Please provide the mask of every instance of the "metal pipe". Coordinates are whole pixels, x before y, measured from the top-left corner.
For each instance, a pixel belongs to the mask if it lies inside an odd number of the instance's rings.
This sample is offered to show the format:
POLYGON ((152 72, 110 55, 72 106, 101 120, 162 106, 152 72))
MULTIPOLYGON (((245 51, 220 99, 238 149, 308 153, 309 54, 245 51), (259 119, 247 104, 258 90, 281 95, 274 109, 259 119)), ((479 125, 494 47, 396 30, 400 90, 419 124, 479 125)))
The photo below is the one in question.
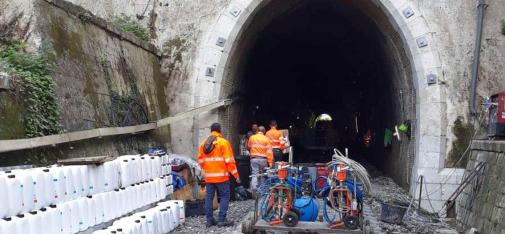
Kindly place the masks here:
POLYGON ((476 38, 474 52, 474 60, 472 65, 471 84, 471 101, 470 110, 471 114, 477 114, 476 105, 476 94, 478 75, 480 63, 480 57, 481 45, 483 26, 484 15, 484 11, 487 6, 484 0, 479 0, 478 8, 477 25, 476 38))
POLYGON ((421 209, 421 203, 422 197, 421 199, 422 194, 423 180, 423 179, 424 178, 422 174, 420 177, 420 188, 419 195, 418 204, 418 208, 421 209))

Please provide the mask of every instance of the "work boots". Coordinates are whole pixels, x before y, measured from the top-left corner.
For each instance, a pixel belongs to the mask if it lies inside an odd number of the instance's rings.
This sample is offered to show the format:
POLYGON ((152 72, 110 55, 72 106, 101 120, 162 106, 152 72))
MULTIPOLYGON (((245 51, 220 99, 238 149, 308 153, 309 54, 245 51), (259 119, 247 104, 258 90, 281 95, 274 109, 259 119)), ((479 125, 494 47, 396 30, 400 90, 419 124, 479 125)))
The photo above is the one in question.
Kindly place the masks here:
POLYGON ((207 220, 206 225, 207 229, 208 228, 210 227, 218 224, 215 219, 211 219, 213 220, 207 220))
POLYGON ((224 221, 221 221, 217 223, 218 227, 226 227, 233 226, 234 224, 234 222, 233 221, 229 221, 225 219, 224 221))

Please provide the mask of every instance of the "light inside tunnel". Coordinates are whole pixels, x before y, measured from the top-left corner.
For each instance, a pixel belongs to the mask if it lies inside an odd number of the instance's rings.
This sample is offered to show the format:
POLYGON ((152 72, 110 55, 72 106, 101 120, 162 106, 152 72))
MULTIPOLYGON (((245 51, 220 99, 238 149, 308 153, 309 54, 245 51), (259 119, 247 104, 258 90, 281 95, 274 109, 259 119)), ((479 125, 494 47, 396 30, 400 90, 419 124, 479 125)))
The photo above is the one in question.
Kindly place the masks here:
POLYGON ((378 19, 372 20, 366 11, 371 3, 364 1, 302 0, 282 10, 273 8, 283 6, 282 1, 275 3, 259 12, 241 39, 242 44, 234 55, 237 60, 237 67, 232 79, 238 80, 238 88, 233 92, 240 94, 242 99, 241 114, 235 126, 244 134, 252 123, 258 123, 266 126, 271 119, 277 120, 280 128, 290 128, 290 143, 294 146, 295 162, 326 162, 330 160, 334 148, 349 148, 352 156, 372 163, 382 170, 393 170, 401 162, 405 168, 406 147, 402 148, 403 142, 384 147, 383 141, 385 130, 411 118, 410 111, 414 112, 409 104, 413 94, 407 70, 409 65, 399 54, 397 47, 403 46, 391 39, 393 32, 384 31, 384 27, 391 29, 388 21, 384 20, 382 29, 378 19), (371 146, 367 147, 364 141, 368 134, 372 140, 371 146), (271 18, 271 12, 284 12, 271 18))
POLYGON ((316 122, 325 121, 329 121, 331 122, 333 120, 331 116, 327 114, 324 114, 324 113, 320 115, 316 118, 315 122, 316 120, 316 122))

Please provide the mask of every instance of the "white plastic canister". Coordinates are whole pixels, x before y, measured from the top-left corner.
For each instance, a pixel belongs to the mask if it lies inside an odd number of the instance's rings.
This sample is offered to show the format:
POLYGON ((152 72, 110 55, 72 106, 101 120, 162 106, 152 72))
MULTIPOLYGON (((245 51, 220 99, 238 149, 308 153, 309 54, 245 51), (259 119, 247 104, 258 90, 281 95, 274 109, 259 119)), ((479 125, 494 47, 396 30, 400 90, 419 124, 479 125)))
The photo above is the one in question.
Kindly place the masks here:
POLYGON ((7 181, 6 183, 7 178, 4 172, 0 172, 0 219, 4 218, 4 217, 8 216, 9 206, 8 196, 7 192, 8 192, 9 187, 7 187, 7 181))
POLYGON ((167 193, 169 194, 173 194, 174 191, 173 186, 174 185, 169 185, 167 188, 167 193))
POLYGON ((71 230, 70 228, 71 233, 75 233, 79 232, 80 223, 80 219, 81 213, 79 209, 79 206, 78 199, 76 199, 68 202, 70 207, 70 220, 71 230))
POLYGON ((21 190, 22 188, 22 206, 20 212, 21 213, 26 213, 34 209, 35 203, 35 199, 34 182, 31 173, 30 174, 28 170, 20 170, 15 172, 16 177, 19 179, 21 190))
POLYGON ((94 199, 96 204, 95 215, 96 223, 97 225, 102 223, 105 222, 105 193, 100 193, 93 196, 92 200, 93 199, 94 199))
POLYGON ((93 170, 92 177, 90 178, 94 187, 95 192, 94 193, 94 194, 98 194, 104 192, 105 192, 104 184, 105 182, 104 176, 105 178, 104 168, 103 164, 101 165, 95 166, 91 169, 93 170))
POLYGON ((16 230, 16 223, 14 223, 11 217, 7 217, 4 219, 0 219, 0 233, 21 233, 16 230))
POLYGON ((83 197, 90 195, 91 195, 90 186, 90 167, 86 165, 81 165, 83 166, 78 166, 80 170, 80 180, 82 184, 81 193, 80 191, 80 196, 83 197))
POLYGON ((87 210, 88 222, 88 226, 91 227, 96 225, 96 216, 95 218, 96 212, 96 201, 92 196, 88 196, 86 200, 87 205, 86 206, 87 210))
POLYGON ((119 169, 120 175, 120 184, 122 187, 126 187, 131 185, 132 183, 130 168, 130 163, 128 159, 122 159, 119 164, 120 171, 119 169))
POLYGON ((157 205, 158 207, 165 208, 169 211, 170 215, 171 215, 169 219, 170 221, 170 225, 174 228, 178 226, 180 221, 180 211, 178 207, 179 206, 175 204, 171 201, 165 201, 167 202, 162 202, 157 205))
POLYGON ((74 233, 72 231, 72 219, 71 214, 72 216, 71 207, 71 201, 70 201, 63 203, 59 208, 61 220, 62 225, 61 226, 62 233, 66 234, 70 233, 74 233))
POLYGON ((32 176, 33 184, 32 182, 33 190, 34 194, 33 203, 34 204, 32 210, 37 210, 41 208, 45 205, 46 201, 45 202, 46 197, 45 188, 46 184, 45 183, 44 172, 38 168, 34 168, 36 169, 32 169, 28 170, 28 173, 32 176))
POLYGON ((74 167, 70 166, 63 166, 65 167, 61 167, 61 169, 64 173, 64 178, 66 191, 66 195, 64 201, 69 201, 74 199, 78 197, 79 194, 77 190, 78 186, 73 182, 77 179, 74 179, 74 172, 73 174, 74 167))
POLYGON ((81 176, 81 166, 67 166, 70 168, 70 172, 72 175, 72 183, 75 190, 72 200, 82 196, 84 190, 81 176))
POLYGON ((26 219, 28 224, 25 228, 27 234, 39 234, 41 229, 42 229, 42 221, 41 212, 39 211, 32 211, 30 212, 25 214, 25 219, 26 219))
POLYGON ((78 208, 78 217, 79 227, 79 231, 83 231, 87 229, 89 226, 89 220, 88 201, 87 203, 88 198, 86 197, 80 197, 82 198, 78 198, 76 201, 78 208))
POLYGON ((20 214, 11 218, 13 219, 11 220, 14 224, 15 226, 14 230, 15 230, 14 234, 25 234, 27 233, 28 225, 29 227, 28 221, 25 217, 25 214, 20 214))
POLYGON ((50 205, 47 209, 46 214, 46 218, 43 220, 44 228, 42 229, 47 230, 47 233, 54 234, 62 233, 62 215, 58 206, 59 205, 50 205))
POLYGON ((114 190, 112 182, 114 179, 114 167, 112 163, 112 162, 108 161, 110 162, 106 162, 103 164, 104 172, 104 191, 112 191, 114 190))
POLYGON ((53 185, 52 186, 53 190, 52 192, 53 200, 53 204, 58 204, 64 202, 66 199, 66 190, 65 177, 63 169, 60 167, 52 167, 50 171, 52 181, 53 185))
POLYGON ((171 202, 176 205, 179 209, 179 224, 181 224, 185 222, 185 208, 184 201, 180 200, 173 200, 169 202, 171 202))
POLYGON ((157 156, 155 156, 155 162, 154 166, 155 164, 154 172, 155 170, 155 175, 153 176, 158 177, 162 176, 161 168, 162 166, 161 157, 157 156))
POLYGON ((53 194, 55 190, 52 176, 50 168, 44 168, 42 169, 44 192, 44 200, 41 204, 42 207, 46 207, 50 205, 55 203, 55 199, 53 194))

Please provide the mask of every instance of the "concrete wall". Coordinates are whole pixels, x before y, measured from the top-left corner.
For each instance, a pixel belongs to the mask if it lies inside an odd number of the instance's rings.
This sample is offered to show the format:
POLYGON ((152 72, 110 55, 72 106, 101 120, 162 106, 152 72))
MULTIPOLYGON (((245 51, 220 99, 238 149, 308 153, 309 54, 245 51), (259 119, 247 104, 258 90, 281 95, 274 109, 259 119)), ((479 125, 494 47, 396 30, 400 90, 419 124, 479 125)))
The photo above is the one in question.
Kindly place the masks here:
POLYGON ((457 200, 456 207, 457 218, 458 224, 463 231, 473 227, 478 229, 480 233, 505 233, 505 179, 505 170, 502 169, 505 167, 505 142, 501 141, 474 141, 472 144, 472 149, 469 162, 467 166, 465 174, 468 175, 476 166, 480 162, 485 162, 486 166, 480 175, 467 186, 457 200))

